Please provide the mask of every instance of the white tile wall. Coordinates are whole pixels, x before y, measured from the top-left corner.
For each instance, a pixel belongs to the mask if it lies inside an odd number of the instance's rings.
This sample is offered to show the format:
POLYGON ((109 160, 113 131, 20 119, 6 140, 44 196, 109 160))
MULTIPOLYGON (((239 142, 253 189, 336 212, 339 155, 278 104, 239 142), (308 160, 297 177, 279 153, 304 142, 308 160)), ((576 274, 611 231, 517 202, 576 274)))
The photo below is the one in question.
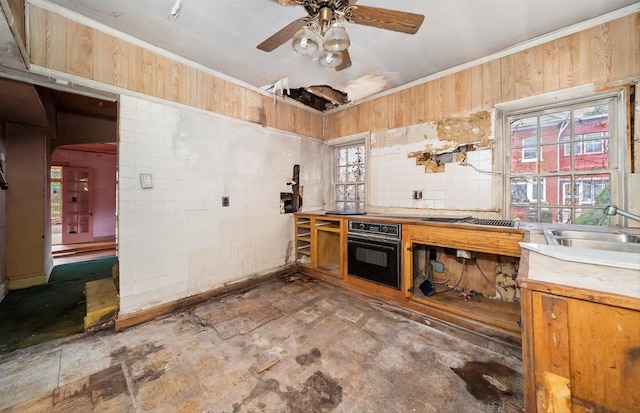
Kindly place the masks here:
POLYGON ((216 288, 224 284, 275 270, 292 261, 293 223, 291 214, 280 215, 280 192, 291 192, 291 186, 285 185, 293 172, 293 164, 300 164, 305 208, 310 210, 322 207, 322 182, 325 148, 322 143, 253 125, 123 95, 120 102, 119 186, 118 230, 121 283, 121 312, 126 314, 216 288), (141 190, 139 178, 140 173, 152 173, 154 188, 141 190), (220 201, 223 195, 230 197, 230 207, 223 208, 220 201))
POLYGON ((471 167, 450 163, 445 164, 445 173, 426 173, 423 166, 416 165, 415 158, 408 158, 407 154, 416 150, 414 141, 404 145, 396 143, 393 151, 374 149, 370 152, 368 169, 369 179, 369 206, 376 208, 408 208, 420 210, 428 210, 435 215, 439 212, 434 210, 451 211, 455 210, 470 211, 487 211, 497 208, 492 197, 493 185, 500 185, 500 179, 492 174, 492 150, 480 150, 467 153, 467 162, 485 173, 479 172, 471 167), (414 190, 422 190, 422 200, 415 200, 411 197, 414 190))

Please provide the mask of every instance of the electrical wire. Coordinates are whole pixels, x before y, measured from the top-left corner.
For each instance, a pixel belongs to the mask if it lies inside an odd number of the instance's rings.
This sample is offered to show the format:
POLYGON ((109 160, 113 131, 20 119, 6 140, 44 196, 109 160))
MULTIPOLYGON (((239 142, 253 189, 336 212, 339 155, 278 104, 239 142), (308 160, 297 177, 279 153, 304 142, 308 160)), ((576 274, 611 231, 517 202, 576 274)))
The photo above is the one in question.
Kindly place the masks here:
POLYGON ((427 272, 428 278, 432 284, 437 285, 441 285, 445 284, 450 281, 450 280, 452 276, 451 271, 447 269, 448 275, 448 277, 443 281, 435 281, 433 274, 433 271, 431 266, 429 265, 427 269, 427 272))
MULTIPOLYGON (((493 286, 495 284, 491 282, 485 274, 481 267, 479 265, 477 261, 477 259, 474 259, 475 266, 476 266, 487 283, 493 286)), ((503 297, 499 290, 496 287, 496 292, 502 300, 503 297)))
POLYGON ((460 275, 459 279, 453 287, 449 287, 451 291, 457 288, 463 279, 465 266, 466 262, 466 258, 462 258, 462 263, 460 275))

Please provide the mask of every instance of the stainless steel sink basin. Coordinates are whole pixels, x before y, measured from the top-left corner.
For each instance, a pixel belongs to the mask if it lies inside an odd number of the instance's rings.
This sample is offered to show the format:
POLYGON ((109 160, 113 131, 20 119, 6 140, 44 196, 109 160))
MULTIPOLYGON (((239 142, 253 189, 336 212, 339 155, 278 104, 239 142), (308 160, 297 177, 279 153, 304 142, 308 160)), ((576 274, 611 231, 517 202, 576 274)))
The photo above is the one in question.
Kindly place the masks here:
POLYGON ((543 231, 549 245, 560 245, 570 247, 623 252, 640 254, 640 236, 631 234, 621 233, 613 233, 593 231, 546 229, 543 231))
POLYGON ((592 231, 566 230, 554 230, 546 229, 554 238, 565 238, 585 240, 592 240, 612 242, 640 243, 640 236, 623 233, 611 233, 592 231))

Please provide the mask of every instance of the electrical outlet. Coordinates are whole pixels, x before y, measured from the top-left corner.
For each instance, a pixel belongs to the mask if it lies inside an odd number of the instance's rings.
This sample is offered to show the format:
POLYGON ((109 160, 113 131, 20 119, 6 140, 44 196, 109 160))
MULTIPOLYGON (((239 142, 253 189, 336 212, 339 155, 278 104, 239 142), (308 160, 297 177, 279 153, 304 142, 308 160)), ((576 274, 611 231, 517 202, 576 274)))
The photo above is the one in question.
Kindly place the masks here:
POLYGON ((474 255, 474 251, 458 250, 456 252, 456 256, 457 258, 472 259, 474 255))
POLYGON ((229 207, 230 203, 229 196, 223 196, 222 199, 222 206, 225 207, 229 207))

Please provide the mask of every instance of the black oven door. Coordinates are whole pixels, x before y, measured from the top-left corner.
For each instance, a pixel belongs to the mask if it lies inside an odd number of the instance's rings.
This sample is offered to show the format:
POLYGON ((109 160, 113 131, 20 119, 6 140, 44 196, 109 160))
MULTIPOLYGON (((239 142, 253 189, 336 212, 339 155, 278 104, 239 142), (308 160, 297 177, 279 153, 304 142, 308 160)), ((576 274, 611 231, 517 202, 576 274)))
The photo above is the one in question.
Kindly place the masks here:
POLYGON ((357 277, 397 289, 400 289, 400 242, 392 240, 374 239, 348 235, 348 275, 357 277))

